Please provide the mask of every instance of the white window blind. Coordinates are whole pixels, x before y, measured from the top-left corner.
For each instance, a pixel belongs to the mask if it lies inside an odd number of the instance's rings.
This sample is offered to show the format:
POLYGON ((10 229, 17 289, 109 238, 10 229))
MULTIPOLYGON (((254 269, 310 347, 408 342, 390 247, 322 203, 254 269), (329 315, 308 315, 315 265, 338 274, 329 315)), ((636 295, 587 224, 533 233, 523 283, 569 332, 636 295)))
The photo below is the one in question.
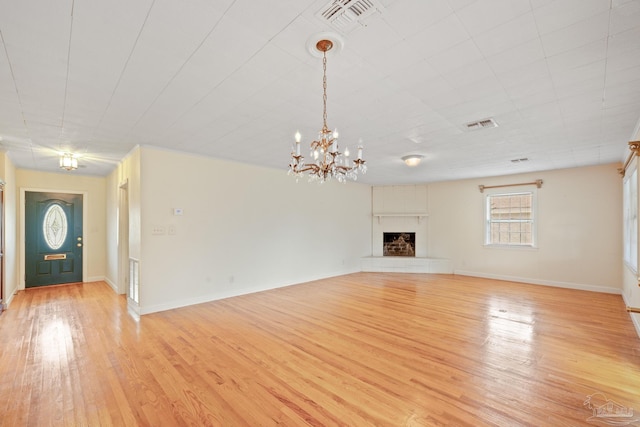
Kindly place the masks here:
POLYGON ((638 272, 638 188, 637 167, 632 170, 627 170, 623 184, 624 246, 624 261, 634 272, 638 272))
POLYGON ((534 214, 535 210, 534 201, 534 191, 525 192, 492 194, 486 194, 486 215, 485 244, 490 245, 529 246, 534 246, 535 230, 535 222, 534 214))

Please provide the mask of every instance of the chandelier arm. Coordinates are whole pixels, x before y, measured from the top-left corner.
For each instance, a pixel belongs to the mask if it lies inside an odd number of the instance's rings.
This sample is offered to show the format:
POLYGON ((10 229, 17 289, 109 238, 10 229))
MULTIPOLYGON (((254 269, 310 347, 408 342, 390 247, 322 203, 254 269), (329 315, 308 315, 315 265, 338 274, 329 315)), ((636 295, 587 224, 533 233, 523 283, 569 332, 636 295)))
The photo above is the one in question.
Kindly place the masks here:
POLYGON ((308 171, 312 171, 315 173, 317 173, 320 169, 317 165, 313 164, 309 165, 307 165, 303 168, 299 169, 296 167, 294 170, 294 172, 299 173, 303 173, 308 171))

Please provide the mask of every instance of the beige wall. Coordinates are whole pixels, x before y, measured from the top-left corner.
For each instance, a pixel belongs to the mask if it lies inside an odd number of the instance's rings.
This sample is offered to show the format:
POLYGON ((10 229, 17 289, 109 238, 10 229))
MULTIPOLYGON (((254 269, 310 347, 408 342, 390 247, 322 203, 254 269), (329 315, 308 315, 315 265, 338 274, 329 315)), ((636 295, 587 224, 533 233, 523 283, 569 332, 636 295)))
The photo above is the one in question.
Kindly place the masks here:
MULTIPOLYGON (((342 185, 335 183, 320 185, 303 182, 297 183, 283 171, 174 152, 142 147, 108 179, 111 186, 123 180, 129 181, 130 225, 130 254, 140 260, 140 313, 146 313, 353 272, 360 271, 360 258, 370 254, 371 206, 370 186, 352 183, 342 185), (182 209, 184 215, 173 215, 173 208, 182 209), (162 234, 153 234, 154 228, 163 230, 162 234)), ((117 247, 110 243, 109 258, 117 258, 117 247)), ((109 223, 117 220, 112 207, 109 212, 109 223)), ((112 266, 109 274, 113 275, 117 268, 112 266)))
MULTIPOLYGON (((64 192, 87 192, 87 198, 84 202, 84 207, 87 211, 87 220, 84 224, 84 234, 86 269, 84 276, 86 281, 104 280, 106 273, 106 250, 107 246, 106 237, 106 185, 107 179, 103 177, 95 177, 79 175, 73 172, 59 173, 48 173, 29 170, 16 170, 16 186, 19 198, 25 190, 36 190, 64 192)), ((24 252, 24 236, 18 235, 19 253, 24 252)), ((24 214, 23 209, 18 209, 18 221, 19 229, 23 222, 24 214)), ((19 289, 24 288, 24 280, 20 280, 19 289)), ((20 269, 24 269, 22 264, 20 269)))
POLYGON ((454 272, 462 274, 617 293, 622 291, 622 270, 619 263, 622 258, 622 184, 617 169, 621 164, 604 165, 508 176, 429 184, 429 256, 454 260, 454 272), (538 247, 534 249, 508 249, 490 248, 483 245, 484 227, 483 214, 484 198, 477 185, 489 186, 533 181, 543 178, 544 184, 538 191, 538 247))

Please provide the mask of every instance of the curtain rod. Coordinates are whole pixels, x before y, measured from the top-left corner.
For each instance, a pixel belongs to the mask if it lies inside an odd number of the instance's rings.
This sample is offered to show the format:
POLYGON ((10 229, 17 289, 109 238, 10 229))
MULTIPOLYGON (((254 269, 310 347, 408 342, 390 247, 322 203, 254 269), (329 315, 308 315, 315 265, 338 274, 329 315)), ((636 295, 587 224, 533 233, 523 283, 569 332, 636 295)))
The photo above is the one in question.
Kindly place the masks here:
POLYGON ((624 177, 627 169, 634 155, 640 155, 640 140, 636 141, 630 141, 628 142, 629 148, 631 151, 628 156, 622 168, 619 168, 618 171, 622 177, 624 177))
POLYGON ((519 186, 532 185, 536 185, 538 189, 542 187, 543 181, 542 179, 538 179, 537 181, 524 183, 510 184, 498 185, 490 186, 480 185, 478 186, 481 193, 483 193, 485 189, 499 188, 506 187, 519 186))

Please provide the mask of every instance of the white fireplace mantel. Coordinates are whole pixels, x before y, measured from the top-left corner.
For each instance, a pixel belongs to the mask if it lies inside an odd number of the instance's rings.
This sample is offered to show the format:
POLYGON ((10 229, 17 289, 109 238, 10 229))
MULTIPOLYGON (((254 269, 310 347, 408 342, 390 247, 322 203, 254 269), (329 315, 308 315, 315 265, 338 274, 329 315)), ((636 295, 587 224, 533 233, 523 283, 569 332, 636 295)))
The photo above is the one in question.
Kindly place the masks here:
POLYGON ((418 223, 420 223, 422 219, 428 217, 428 214, 425 212, 416 212, 412 213, 373 213, 373 217, 376 217, 378 220, 378 224, 382 223, 381 222, 381 218, 386 217, 416 217, 418 221, 418 223))

